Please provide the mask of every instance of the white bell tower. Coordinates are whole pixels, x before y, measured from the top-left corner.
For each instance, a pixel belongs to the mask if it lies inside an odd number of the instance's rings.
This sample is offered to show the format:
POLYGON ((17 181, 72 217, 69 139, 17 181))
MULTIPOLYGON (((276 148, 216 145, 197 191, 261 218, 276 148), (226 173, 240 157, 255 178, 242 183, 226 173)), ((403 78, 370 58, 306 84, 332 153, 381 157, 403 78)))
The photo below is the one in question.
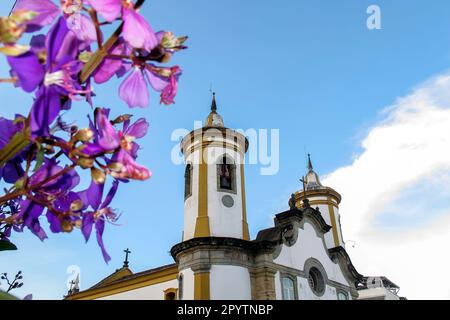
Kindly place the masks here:
POLYGON ((248 147, 248 140, 241 133, 225 127, 222 118, 217 112, 215 94, 213 94, 211 111, 206 120, 204 127, 193 131, 183 138, 181 145, 181 150, 185 158, 185 193, 183 242, 193 238, 210 237, 228 237, 249 240, 249 235, 246 210, 244 170, 244 157, 248 147))

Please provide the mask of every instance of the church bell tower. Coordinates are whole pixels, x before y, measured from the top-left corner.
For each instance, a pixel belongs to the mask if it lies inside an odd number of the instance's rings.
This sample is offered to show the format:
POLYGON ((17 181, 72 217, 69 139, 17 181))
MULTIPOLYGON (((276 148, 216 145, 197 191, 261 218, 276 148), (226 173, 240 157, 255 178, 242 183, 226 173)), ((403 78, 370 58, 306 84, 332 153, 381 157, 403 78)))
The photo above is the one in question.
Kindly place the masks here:
POLYGON ((326 244, 328 248, 332 248, 341 246, 345 248, 341 227, 339 209, 339 205, 341 201, 341 195, 335 190, 329 187, 323 186, 319 178, 319 176, 314 170, 309 153, 308 155, 307 172, 305 177, 302 179, 303 183, 303 189, 295 193, 296 205, 297 207, 301 208, 305 199, 307 199, 310 205, 315 208, 318 208, 327 224, 332 227, 331 231, 325 235, 326 244))
POLYGON ((184 230, 183 235, 183 241, 204 237, 225 237, 249 240, 249 235, 246 210, 244 170, 244 157, 248 147, 248 140, 240 133, 224 126, 223 118, 218 114, 215 94, 213 94, 210 112, 203 127, 192 131, 181 141, 181 151, 185 158, 184 230))

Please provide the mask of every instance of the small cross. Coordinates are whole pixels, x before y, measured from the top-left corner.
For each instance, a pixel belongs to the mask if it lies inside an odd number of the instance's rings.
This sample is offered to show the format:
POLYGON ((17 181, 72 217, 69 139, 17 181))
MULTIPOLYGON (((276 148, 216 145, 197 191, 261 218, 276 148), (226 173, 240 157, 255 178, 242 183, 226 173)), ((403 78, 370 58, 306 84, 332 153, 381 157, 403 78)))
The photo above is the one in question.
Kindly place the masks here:
POLYGON ((306 198, 306 183, 305 176, 301 176, 303 177, 298 180, 301 182, 302 182, 303 187, 304 201, 306 198))
POLYGON ((129 262, 128 257, 131 252, 128 247, 126 250, 123 251, 126 253, 124 264, 124 267, 128 267, 129 266, 129 262))
POLYGON ((303 177, 298 180, 301 182, 302 182, 303 188, 304 193, 306 190, 306 181, 304 176, 301 176, 303 177))

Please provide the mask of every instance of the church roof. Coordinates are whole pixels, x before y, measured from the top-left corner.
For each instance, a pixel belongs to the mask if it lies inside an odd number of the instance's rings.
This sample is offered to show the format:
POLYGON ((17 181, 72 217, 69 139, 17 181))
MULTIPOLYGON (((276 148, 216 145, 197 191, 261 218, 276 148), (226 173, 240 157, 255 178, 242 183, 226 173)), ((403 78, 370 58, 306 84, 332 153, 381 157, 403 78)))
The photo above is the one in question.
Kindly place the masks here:
POLYGON ((133 274, 133 273, 129 268, 125 267, 115 271, 115 272, 103 279, 94 285, 89 289, 92 289, 102 287, 110 284, 124 278, 125 277, 133 274))
POLYGON ((155 279, 167 277, 167 275, 176 274, 178 273, 178 267, 176 263, 174 263, 136 273, 132 273, 131 269, 125 268, 119 269, 90 288, 72 295, 66 296, 65 299, 71 300, 82 299, 86 297, 92 298, 94 296, 111 295, 110 291, 117 290, 118 292, 126 291, 125 289, 129 286, 134 285, 155 279))

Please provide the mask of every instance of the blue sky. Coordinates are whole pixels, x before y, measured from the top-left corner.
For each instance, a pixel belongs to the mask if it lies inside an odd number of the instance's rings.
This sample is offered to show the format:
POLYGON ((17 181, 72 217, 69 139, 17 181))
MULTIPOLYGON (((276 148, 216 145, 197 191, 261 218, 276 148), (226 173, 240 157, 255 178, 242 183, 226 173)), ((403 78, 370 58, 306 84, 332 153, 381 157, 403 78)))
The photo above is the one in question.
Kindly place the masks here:
MULTIPOLYGON (((27 232, 15 235, 13 240, 20 249, 16 252, 1 253, 0 272, 24 271, 25 286, 17 294, 22 295, 32 292, 36 298, 61 298, 66 290, 67 266, 78 265, 81 270, 82 287, 86 288, 121 266, 125 247, 131 249, 131 268, 137 271, 173 262, 168 250, 181 239, 183 216, 183 167, 173 165, 169 154, 176 143, 170 140, 171 133, 178 128, 192 129, 195 120, 204 120, 210 109, 210 84, 217 93, 219 110, 227 126, 235 128, 280 129, 280 171, 274 176, 262 176, 257 165, 247 166, 246 177, 248 215, 251 234, 255 236, 258 230, 271 226, 271 216, 284 208, 291 193, 299 188, 298 179, 305 171, 305 151, 311 153, 315 167, 320 174, 332 173, 339 168, 351 165, 362 151, 361 141, 384 116, 381 111, 424 81, 447 70, 450 65, 450 3, 445 0, 426 1, 422 0, 370 1, 361 0, 321 1, 316 0, 242 1, 235 0, 195 1, 170 0, 158 1, 147 0, 142 12, 149 20, 155 30, 165 29, 189 36, 189 49, 177 55, 173 61, 184 69, 175 106, 158 106, 158 96, 153 94, 149 109, 131 111, 137 116, 145 116, 151 124, 149 135, 143 139, 139 162, 149 167, 154 175, 149 181, 122 186, 112 206, 123 213, 119 226, 107 226, 104 239, 113 260, 106 266, 94 240, 85 245, 81 233, 51 235, 43 244, 27 232), (366 26, 366 8, 372 4, 380 5, 382 15, 382 30, 368 30, 366 26)), ((10 117, 17 112, 26 113, 32 100, 19 90, 3 84, 0 88, 1 116, 10 117)), ((96 105, 111 107, 114 114, 129 113, 126 105, 118 99, 117 89, 120 82, 114 81, 97 88, 96 105)), ((403 225, 398 216, 386 217, 390 211, 383 209, 378 224, 403 225)), ((86 104, 77 104, 68 117, 84 119, 89 110, 86 104)), ((3 1, 0 7, 0 15, 6 15, 13 1, 3 1)), ((8 66, 1 60, 0 71, 2 76, 8 73, 8 66)), ((448 197, 442 197, 443 201, 438 208, 448 207, 448 197)))

